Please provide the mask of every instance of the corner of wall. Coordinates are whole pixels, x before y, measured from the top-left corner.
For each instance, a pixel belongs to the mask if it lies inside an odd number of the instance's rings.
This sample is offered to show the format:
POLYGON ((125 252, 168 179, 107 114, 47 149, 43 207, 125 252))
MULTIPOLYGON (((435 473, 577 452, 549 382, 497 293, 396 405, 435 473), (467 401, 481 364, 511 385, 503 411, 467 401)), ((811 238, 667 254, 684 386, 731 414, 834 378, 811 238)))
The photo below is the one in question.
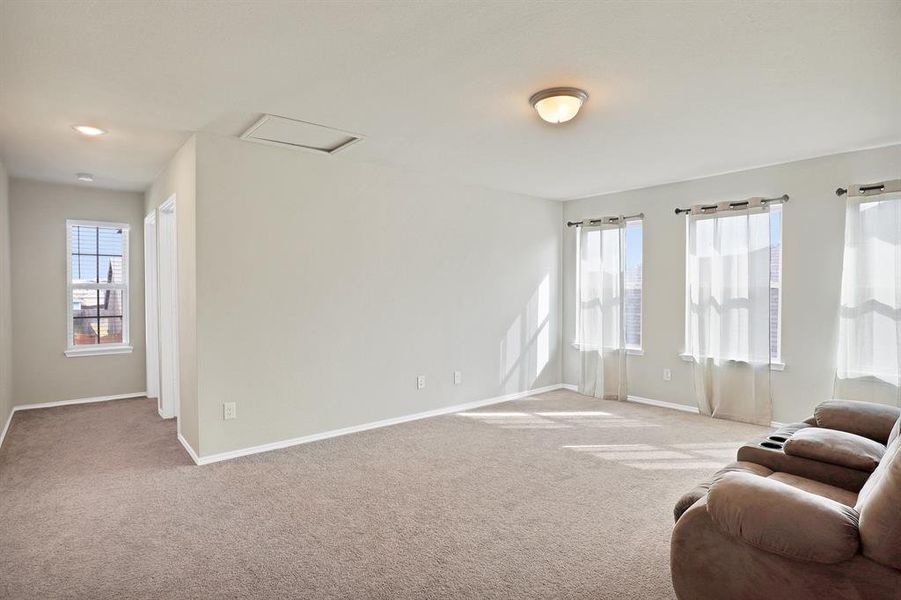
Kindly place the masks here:
POLYGON ((565 361, 566 357, 565 348, 565 312, 564 307, 565 291, 565 275, 567 271, 565 265, 566 232, 565 215, 565 202, 559 201, 557 220, 558 218, 559 236, 558 255, 559 261, 557 277, 557 309, 556 313, 557 325, 557 383, 561 385, 565 384, 565 361))
POLYGON ((176 237, 178 272, 179 383, 179 437, 196 453, 200 453, 197 396, 196 321, 196 211, 197 181, 196 170, 197 136, 192 134, 169 161, 145 192, 145 214, 157 208, 172 196, 176 196, 176 237))
POLYGON ((4 427, 10 417, 13 403, 12 392, 12 321, 11 298, 11 265, 10 254, 11 250, 10 233, 9 185, 8 174, 2 162, 0 162, 0 430, 4 427))

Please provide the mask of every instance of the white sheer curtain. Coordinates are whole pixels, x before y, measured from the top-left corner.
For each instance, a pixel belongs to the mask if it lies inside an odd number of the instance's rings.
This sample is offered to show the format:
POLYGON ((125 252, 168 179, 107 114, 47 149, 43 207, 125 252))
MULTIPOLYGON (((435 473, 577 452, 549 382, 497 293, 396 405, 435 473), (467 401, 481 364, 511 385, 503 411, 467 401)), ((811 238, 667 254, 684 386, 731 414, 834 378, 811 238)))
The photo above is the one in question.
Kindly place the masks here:
POLYGON ((870 197, 849 197, 846 212, 845 237, 835 396, 844 398, 901 402, 901 318, 901 193, 870 197))
POLYGON ((696 397, 700 413, 714 417, 767 425, 771 422, 770 369, 770 293, 771 247, 770 211, 766 204, 754 198, 744 210, 729 209, 726 202, 715 212, 707 214, 699 206, 689 214, 686 269, 686 353, 692 356, 696 397))
POLYGON ((601 398, 625 400, 627 396, 627 382, 624 319, 625 225, 624 219, 620 218, 617 223, 596 227, 579 227, 579 331, 578 342, 581 359, 580 393, 601 398))

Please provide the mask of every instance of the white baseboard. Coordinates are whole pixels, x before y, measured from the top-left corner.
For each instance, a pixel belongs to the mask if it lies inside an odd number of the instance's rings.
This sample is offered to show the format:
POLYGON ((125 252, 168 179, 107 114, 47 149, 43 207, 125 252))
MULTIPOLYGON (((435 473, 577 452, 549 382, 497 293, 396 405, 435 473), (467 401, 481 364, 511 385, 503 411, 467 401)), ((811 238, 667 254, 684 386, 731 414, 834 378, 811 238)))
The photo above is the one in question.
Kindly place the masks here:
MULTIPOLYGON (((700 414, 699 410, 696 406, 692 406, 656 400, 630 395, 627 399, 631 402, 666 408, 677 410, 694 414, 700 414)), ((785 424, 771 420, 770 427, 775 428, 783 426, 785 424)))
POLYGON ((378 428, 390 426, 417 420, 464 411, 509 401, 560 389, 565 389, 563 385, 557 384, 531 390, 432 410, 329 431, 251 447, 204 456, 196 456, 181 436, 179 438, 197 465, 205 465, 241 457, 270 451, 378 428))
MULTIPOLYGON (((577 386, 570 384, 558 384, 515 393, 496 397, 368 423, 291 439, 200 457, 179 432, 177 438, 195 464, 200 465, 210 464, 240 457, 284 448, 378 428, 464 411, 523 398, 551 391, 562 389, 577 391, 577 386)), ((14 414, 18 411, 107 401, 147 396, 145 391, 135 393, 104 396, 14 406, 11 411, 0 434, 0 447, 4 441, 14 414)), ((629 395, 627 401, 698 414, 697 407, 629 395)), ((770 426, 778 427, 784 424, 773 421, 770 426)))
POLYGON ((136 392, 132 393, 104 396, 101 396, 49 402, 29 404, 17 405, 13 407, 13 412, 22 410, 26 410, 48 408, 71 405, 101 402, 139 397, 145 397, 147 392, 136 392))
POLYGON ((682 404, 656 400, 638 396, 629 395, 627 398, 630 402, 648 405, 691 413, 695 414, 699 414, 699 409, 695 406, 691 406, 682 404))
MULTIPOLYGON (((656 400, 638 396, 628 395, 627 400, 631 402, 665 408, 698 414, 698 408, 695 406, 690 406, 682 404, 656 400)), ((559 388, 568 390, 578 392, 578 386, 571 384, 560 384, 559 388)))
MULTIPOLYGON (((698 408, 695 406, 691 406, 675 403, 651 399, 643 397, 631 395, 627 395, 627 400, 631 402, 665 408, 698 414, 698 408)), ((578 392, 578 386, 570 384, 561 384, 561 387, 573 391, 578 392)))
POLYGON ((204 464, 206 463, 202 463, 194 450, 180 432, 176 435, 178 440, 184 448, 190 457, 196 465, 204 464))
POLYGON ((7 418, 1 433, 0 434, 0 447, 2 447, 2 444, 5 439, 6 435, 11 423, 13 416, 15 412, 15 408, 13 408, 7 418))
MULTIPOLYGON (((699 414, 699 409, 695 406, 691 406, 682 404, 662 401, 638 396, 630 395, 626 399, 630 402, 665 408, 671 409, 694 414, 699 414)), ((578 391, 578 387, 570 384, 562 384, 560 387, 574 391, 578 391)), ((784 426, 785 423, 775 421, 771 421, 770 427, 777 428, 784 426)))
POLYGON ((147 392, 136 392, 132 393, 65 400, 40 403, 14 405, 0 435, 0 445, 1 447, 9 428, 14 414, 19 411, 48 408, 81 404, 101 402, 139 397, 144 397, 147 392))

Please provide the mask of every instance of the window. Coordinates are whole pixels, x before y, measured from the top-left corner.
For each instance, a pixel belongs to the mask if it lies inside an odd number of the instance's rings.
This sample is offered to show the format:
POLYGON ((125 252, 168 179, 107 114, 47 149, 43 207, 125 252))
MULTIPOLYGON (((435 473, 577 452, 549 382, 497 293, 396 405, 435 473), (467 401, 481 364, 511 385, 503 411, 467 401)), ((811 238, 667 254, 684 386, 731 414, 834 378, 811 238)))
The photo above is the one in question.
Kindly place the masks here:
POLYGON ((129 226, 125 224, 76 221, 69 220, 67 225, 68 281, 67 289, 68 323, 66 356, 106 354, 130 352, 128 324, 128 240, 129 226))
MULTIPOLYGON (((883 390, 887 396, 867 398, 873 400, 895 396, 901 400, 901 193, 886 192, 874 198, 863 196, 850 196, 846 210, 844 251, 837 362, 837 376, 839 380, 856 379, 871 382, 882 382, 895 387, 893 391, 883 390)), ((877 388, 853 386, 845 390, 853 397, 877 388)), ((901 188, 898 182, 887 182, 885 187, 894 185, 901 188)))
MULTIPOLYGON (((756 248, 762 239, 762 249, 769 245, 769 361, 775 369, 782 369, 781 344, 782 280, 782 205, 771 205, 768 215, 769 223, 753 222, 761 218, 767 219, 766 212, 750 216, 719 216, 720 225, 718 236, 743 233, 756 239, 739 241, 733 250, 729 242, 719 242, 718 251, 726 253, 725 259, 735 249, 740 254, 744 252, 742 243, 747 242, 756 248), (740 223, 736 220, 750 218, 751 223, 740 223)), ((718 326, 743 333, 732 341, 740 347, 747 334, 747 307, 741 308, 741 299, 747 291, 738 293, 721 307, 718 326), (738 304, 731 306, 738 299, 738 304)), ((698 243, 707 249, 695 249, 703 254, 714 248, 714 219, 707 219, 696 222, 698 243)), ((691 325, 697 317, 691 313, 691 302, 688 277, 686 283, 686 309, 685 324, 686 354, 682 355, 687 361, 692 359, 687 350, 690 346, 691 325)), ((720 348, 728 357, 741 350, 720 348)), ((743 356, 733 360, 746 360, 743 356)), ((691 228, 691 223, 687 221, 686 226, 691 228)))
POLYGON ((770 258, 771 262, 770 271, 770 357, 771 363, 782 364, 781 350, 782 288, 782 205, 773 205, 770 210, 770 258))
MULTIPOLYGON (((625 233, 624 313, 626 349, 634 353, 640 353, 642 349, 642 314, 643 292, 643 224, 640 218, 626 222, 625 233)), ((582 272, 581 247, 581 236, 576 235, 576 301, 575 346, 583 346, 580 339, 581 331, 581 288, 583 277, 591 277, 592 273, 582 272)), ((604 231, 617 231, 615 230, 594 230, 587 233, 587 244, 601 244, 604 231)))
POLYGON ((627 349, 640 351, 642 347, 643 257, 643 226, 641 220, 627 222, 625 241, 626 248, 624 281, 625 297, 625 336, 627 349))

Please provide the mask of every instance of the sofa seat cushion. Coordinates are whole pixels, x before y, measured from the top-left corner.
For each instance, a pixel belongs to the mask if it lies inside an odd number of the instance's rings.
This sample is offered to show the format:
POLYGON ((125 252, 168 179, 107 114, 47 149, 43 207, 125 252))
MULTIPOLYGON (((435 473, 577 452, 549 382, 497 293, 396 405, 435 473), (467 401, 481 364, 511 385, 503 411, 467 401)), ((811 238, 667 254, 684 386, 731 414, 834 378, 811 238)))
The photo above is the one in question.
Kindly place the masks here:
POLYGON ((786 454, 842 466, 860 471, 871 472, 877 467, 885 452, 885 446, 870 439, 852 433, 820 428, 806 428, 793 433, 785 443, 783 449, 786 454))
POLYGON ((857 500, 858 494, 838 487, 810 479, 787 473, 779 472, 773 472, 768 478, 791 486, 798 489, 833 500, 849 507, 855 507, 857 500))

